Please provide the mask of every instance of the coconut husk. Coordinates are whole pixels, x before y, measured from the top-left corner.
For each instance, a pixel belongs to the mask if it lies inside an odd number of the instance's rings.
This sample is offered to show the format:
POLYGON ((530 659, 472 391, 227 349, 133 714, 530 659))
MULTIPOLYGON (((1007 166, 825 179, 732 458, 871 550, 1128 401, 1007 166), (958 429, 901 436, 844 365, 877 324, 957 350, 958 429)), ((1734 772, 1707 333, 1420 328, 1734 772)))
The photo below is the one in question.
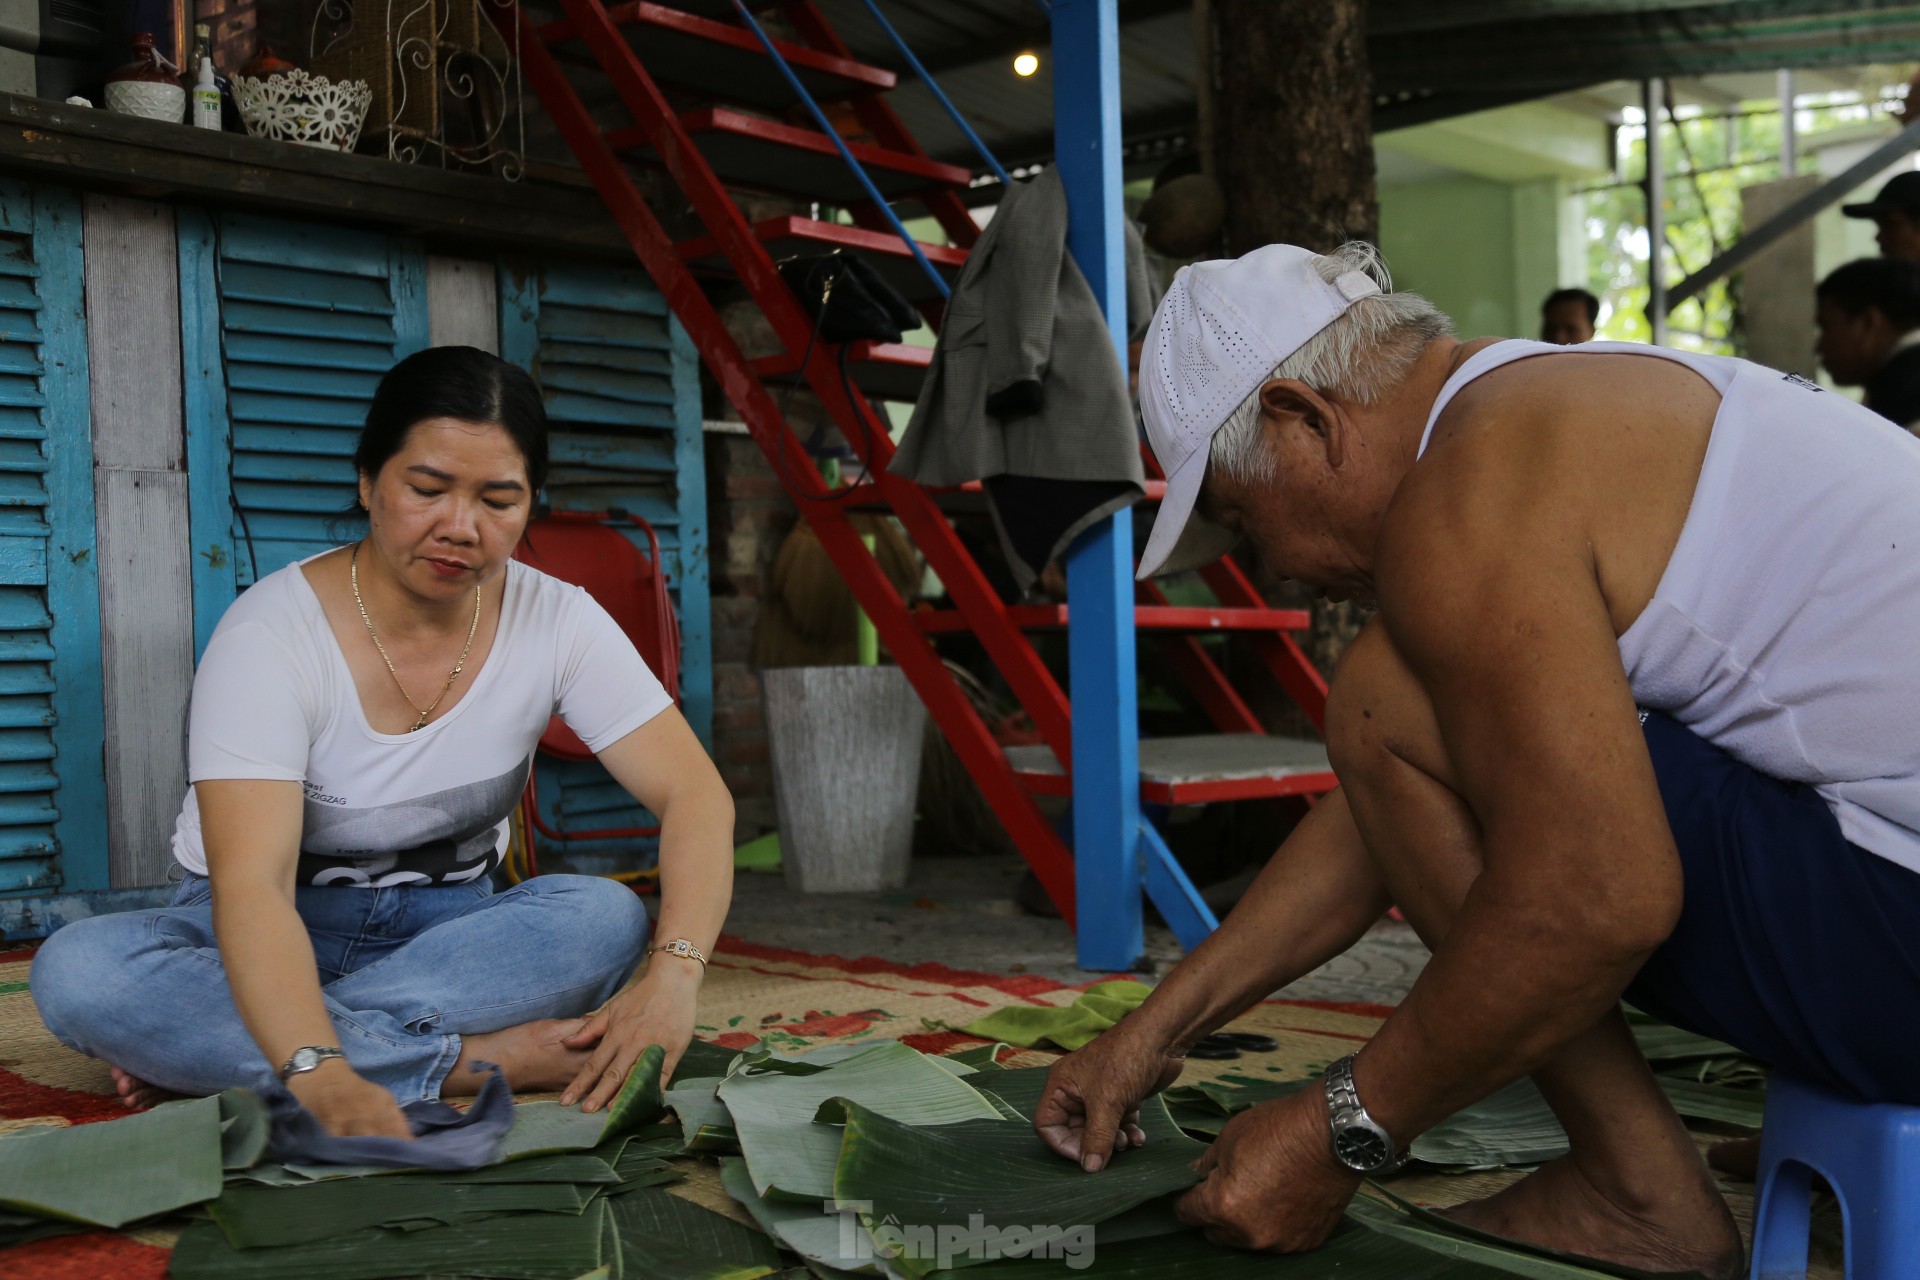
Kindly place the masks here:
POLYGON ((1223 227, 1226 213, 1226 195, 1219 182, 1207 174, 1195 173, 1172 179, 1159 186, 1141 207, 1138 214, 1145 243, 1157 253, 1173 259, 1191 258, 1206 251, 1216 243, 1223 227))

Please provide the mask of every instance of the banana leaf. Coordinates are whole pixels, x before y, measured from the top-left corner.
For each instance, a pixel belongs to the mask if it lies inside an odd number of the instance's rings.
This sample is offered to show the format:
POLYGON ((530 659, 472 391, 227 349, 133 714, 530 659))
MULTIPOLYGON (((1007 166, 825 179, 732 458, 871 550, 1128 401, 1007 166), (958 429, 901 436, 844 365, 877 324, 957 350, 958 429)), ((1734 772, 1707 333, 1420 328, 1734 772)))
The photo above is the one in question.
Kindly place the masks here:
POLYGON ((371 1228, 337 1234, 329 1239, 288 1246, 240 1250, 232 1247, 220 1227, 211 1222, 195 1223, 182 1233, 172 1255, 168 1275, 173 1280, 387 1280, 398 1277, 474 1275, 501 1280, 571 1280, 608 1263, 620 1248, 606 1202, 598 1199, 579 1214, 546 1213, 502 1214, 453 1225, 406 1231, 371 1228))
POLYGON ((1140 1107, 1148 1145, 1119 1154, 1108 1168, 1091 1176, 1045 1147, 1028 1122, 994 1118, 928 1126, 902 1123, 852 1101, 842 1102, 847 1120, 832 1192, 840 1205, 855 1205, 878 1246, 904 1249, 892 1264, 906 1275, 920 1277, 947 1263, 966 1265, 955 1253, 977 1262, 999 1257, 1017 1241, 1027 1248, 1065 1240, 1147 1202, 1191 1186, 1199 1179, 1190 1166, 1207 1148, 1179 1131, 1157 1096, 1140 1107), (937 1254, 927 1241, 941 1241, 937 1254))
POLYGON ((738 1139, 729 1110, 716 1096, 721 1079, 703 1078, 678 1082, 664 1094, 666 1106, 679 1117, 684 1138, 680 1149, 684 1152, 738 1151, 738 1139))
POLYGON ((664 1186, 686 1178, 686 1170, 659 1158, 635 1153, 631 1148, 621 1158, 617 1167, 621 1182, 604 1189, 606 1195, 620 1195, 644 1189, 664 1186))
POLYGON ((1634 1037, 1643 1055, 1656 1066, 1678 1062, 1701 1059, 1740 1059, 1750 1057, 1730 1044, 1655 1021, 1631 1020, 1634 1037))
MULTIPOLYGON (((1369 1184, 1370 1190, 1386 1203, 1373 1202, 1373 1207, 1400 1215, 1396 1234, 1409 1239, 1423 1232, 1432 1237, 1485 1247, 1487 1257, 1502 1257, 1502 1268, 1515 1271, 1519 1264, 1510 1259, 1526 1260, 1529 1264, 1544 1263, 1568 1269, 1574 1275, 1613 1276, 1628 1280, 1705 1280, 1695 1272, 1652 1273, 1497 1236, 1409 1202, 1377 1182, 1369 1184)), ((1560 1276, 1570 1274, 1567 1270, 1520 1271, 1528 1275, 1560 1276)), ((1365 1197, 1356 1197, 1354 1204, 1362 1206, 1361 1213, 1367 1213, 1365 1197)))
POLYGON ((608 1211, 619 1242, 620 1266, 616 1269, 629 1280, 756 1280, 782 1269, 779 1252, 766 1236, 706 1208, 659 1190, 645 1190, 610 1202, 608 1211))
POLYGON ((592 1194, 568 1183, 400 1182, 395 1179, 345 1180, 284 1189, 249 1186, 229 1186, 207 1209, 233 1248, 248 1249, 297 1245, 371 1227, 422 1221, 451 1225, 509 1212, 581 1214, 592 1194))
POLYGON ((996 1041, 991 1043, 962 1049, 946 1056, 949 1061, 960 1063, 976 1070, 984 1068, 996 1067, 1001 1053, 1008 1051, 1012 1047, 1003 1042, 996 1041))
POLYGON ((256 1165, 264 1155, 270 1135, 271 1121, 265 1102, 254 1091, 243 1089, 230 1089, 218 1095, 221 1134, 222 1164, 226 1171, 244 1170, 256 1165))
POLYGON ((1566 1255, 1551 1257, 1519 1250, 1504 1242, 1496 1243, 1476 1235, 1471 1236, 1433 1224, 1438 1217, 1421 1210, 1418 1217, 1404 1201, 1389 1203, 1358 1195, 1347 1210, 1347 1218, 1384 1237, 1437 1253, 1539 1280, 1592 1280, 1612 1273, 1581 1265, 1566 1255))
POLYGON ((762 1197, 755 1189, 745 1161, 737 1156, 720 1160, 722 1186, 733 1199, 744 1207, 766 1234, 784 1248, 819 1266, 835 1271, 891 1276, 895 1274, 873 1251, 872 1238, 850 1210, 847 1214, 827 1211, 822 1205, 762 1197))
POLYGON ((79 1232, 88 1229, 80 1224, 51 1220, 28 1214, 0 1211, 0 1250, 46 1238, 79 1232))
POLYGON ((0 1138, 0 1207, 25 1215, 115 1227, 218 1197, 223 1182, 220 1101, 210 1097, 164 1103, 147 1111, 114 1120, 67 1127, 36 1128, 0 1138))
POLYGON ((672 1079, 675 1084, 707 1077, 723 1077, 738 1056, 738 1052, 696 1039, 691 1043, 676 1066, 672 1079))
POLYGON ((1010 1068, 992 1067, 982 1068, 967 1078, 968 1084, 975 1089, 1007 1104, 1012 1113, 1008 1118, 1022 1117, 1031 1121, 1036 1113, 1050 1068, 1045 1066, 1010 1068))
POLYGON ((829 1098, 846 1097, 884 1115, 912 1125, 941 1125, 969 1119, 1000 1119, 1000 1113, 984 1096, 910 1047, 885 1040, 813 1074, 791 1074, 783 1070, 758 1072, 739 1064, 717 1092, 730 1113, 758 1195, 781 1195, 817 1203, 832 1198, 842 1136, 839 1128, 814 1122, 817 1111, 829 1098))
POLYGON ((1544 1163, 1567 1153, 1568 1144, 1564 1131, 1536 1087, 1528 1080, 1520 1080, 1467 1107, 1415 1139, 1411 1147, 1413 1157, 1423 1163, 1447 1168, 1471 1170, 1544 1163))
POLYGON ((1210 1243, 1198 1233, 1188 1232, 1109 1244, 1101 1241, 1096 1227, 1093 1240, 1063 1243, 1053 1257, 1028 1257, 930 1272, 931 1280, 1056 1280, 1066 1274, 1090 1280, 1324 1280, 1327 1276, 1353 1280, 1504 1280, 1514 1272, 1433 1251, 1347 1222, 1323 1247, 1306 1253, 1282 1255, 1239 1250, 1210 1243))
POLYGON ((1764 1089, 1736 1088, 1662 1075, 1658 1081, 1678 1113, 1685 1117, 1708 1120, 1754 1130, 1761 1129, 1766 1097, 1764 1089))

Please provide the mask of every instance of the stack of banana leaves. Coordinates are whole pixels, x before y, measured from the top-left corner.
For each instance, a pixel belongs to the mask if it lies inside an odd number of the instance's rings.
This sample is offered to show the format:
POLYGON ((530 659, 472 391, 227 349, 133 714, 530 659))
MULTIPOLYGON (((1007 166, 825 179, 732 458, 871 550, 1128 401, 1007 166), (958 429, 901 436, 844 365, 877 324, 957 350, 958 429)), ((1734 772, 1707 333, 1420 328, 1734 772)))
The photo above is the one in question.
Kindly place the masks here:
MULTIPOLYGON (((8 1246, 66 1231, 184 1223, 168 1273, 177 1280, 386 1280, 390 1277, 494 1277, 507 1280, 744 1280, 858 1275, 900 1280, 1026 1280, 1030 1277, 1377 1277, 1394 1280, 1625 1275, 1478 1235, 1401 1200, 1388 1184, 1367 1189, 1329 1243, 1313 1253, 1280 1258, 1216 1247, 1178 1221, 1172 1205, 1198 1179, 1191 1166, 1233 1114, 1307 1084, 1236 1078, 1173 1089, 1142 1106, 1147 1142, 1093 1176, 1046 1150, 1031 1128, 1046 1069, 995 1066, 996 1045, 940 1059, 888 1040, 826 1046, 797 1058, 758 1048, 739 1054, 696 1043, 663 1093, 659 1050, 649 1050, 609 1110, 591 1115, 550 1102, 520 1103, 497 1163, 465 1173, 268 1163, 265 1107, 248 1092, 175 1103, 113 1123, 26 1130, 0 1137, 0 1274, 8 1246), (739 1210, 723 1215, 669 1188, 692 1175, 710 1185, 714 1173, 739 1210)), ((1530 1085, 1505 1090, 1423 1137, 1413 1152, 1426 1167, 1471 1169, 1538 1164, 1565 1151, 1564 1137, 1530 1085)), ((1636 1025, 1681 1113, 1734 1128, 1758 1126, 1762 1095, 1732 1049, 1645 1021, 1636 1025)))

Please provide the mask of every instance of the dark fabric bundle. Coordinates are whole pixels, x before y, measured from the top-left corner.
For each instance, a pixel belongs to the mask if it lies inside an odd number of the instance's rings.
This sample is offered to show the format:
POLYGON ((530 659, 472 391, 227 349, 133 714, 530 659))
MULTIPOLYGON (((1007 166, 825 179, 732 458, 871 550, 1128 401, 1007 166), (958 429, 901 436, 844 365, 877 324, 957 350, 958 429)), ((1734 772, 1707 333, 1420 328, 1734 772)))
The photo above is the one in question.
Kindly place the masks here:
POLYGON ((511 1090, 505 1077, 492 1064, 475 1064, 489 1074, 472 1106, 465 1113, 443 1102, 412 1101, 401 1108, 415 1136, 412 1140, 363 1136, 342 1138, 332 1135, 277 1081, 260 1091, 272 1119, 267 1155, 276 1161, 454 1170, 477 1169, 494 1161, 515 1117, 511 1090))

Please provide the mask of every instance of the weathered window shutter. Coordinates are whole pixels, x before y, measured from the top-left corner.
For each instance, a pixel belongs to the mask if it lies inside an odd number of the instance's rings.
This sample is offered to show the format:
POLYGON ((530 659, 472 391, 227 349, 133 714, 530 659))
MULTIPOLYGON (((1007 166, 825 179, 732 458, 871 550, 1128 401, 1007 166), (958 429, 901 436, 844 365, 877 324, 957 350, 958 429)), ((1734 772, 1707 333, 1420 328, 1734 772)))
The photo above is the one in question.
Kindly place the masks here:
POLYGON ((182 289, 188 320, 190 471, 213 472, 195 477, 197 572, 209 579, 206 592, 196 588, 196 631, 200 649, 235 591, 269 573, 357 536, 360 524, 351 515, 356 486, 351 456, 376 384, 393 362, 427 345, 423 252, 417 244, 379 235, 238 215, 182 220, 183 271, 197 276, 182 289))
MULTIPOLYGON (((712 694, 704 461, 695 352, 650 279, 638 271, 566 265, 549 265, 502 272, 502 356, 532 370, 544 394, 553 432, 547 501, 558 510, 623 510, 645 518, 656 530, 682 630, 681 707, 698 734, 710 742, 712 694)), ((563 828, 596 829, 646 824, 648 818, 596 764, 541 761, 542 809, 563 828)))
POLYGON ((80 203, 74 194, 0 181, 0 894, 105 889, 108 881, 102 741, 103 710, 89 398, 83 303, 84 285, 80 203))

